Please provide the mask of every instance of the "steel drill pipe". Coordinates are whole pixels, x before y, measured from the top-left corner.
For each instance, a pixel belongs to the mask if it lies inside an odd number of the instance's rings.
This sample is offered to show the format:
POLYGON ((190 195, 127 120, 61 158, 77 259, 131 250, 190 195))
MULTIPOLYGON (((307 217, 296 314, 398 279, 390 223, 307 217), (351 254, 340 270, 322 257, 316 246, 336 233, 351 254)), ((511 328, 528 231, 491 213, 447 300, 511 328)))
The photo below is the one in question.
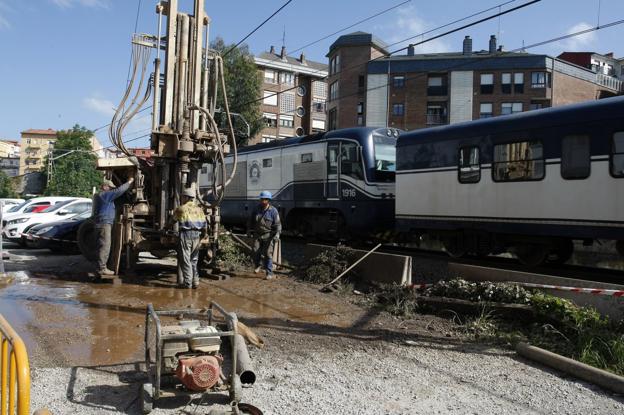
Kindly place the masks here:
POLYGON ((241 334, 236 334, 236 344, 237 366, 237 374, 239 375, 241 383, 244 385, 253 385, 256 380, 256 375, 249 355, 247 346, 244 338, 241 334))

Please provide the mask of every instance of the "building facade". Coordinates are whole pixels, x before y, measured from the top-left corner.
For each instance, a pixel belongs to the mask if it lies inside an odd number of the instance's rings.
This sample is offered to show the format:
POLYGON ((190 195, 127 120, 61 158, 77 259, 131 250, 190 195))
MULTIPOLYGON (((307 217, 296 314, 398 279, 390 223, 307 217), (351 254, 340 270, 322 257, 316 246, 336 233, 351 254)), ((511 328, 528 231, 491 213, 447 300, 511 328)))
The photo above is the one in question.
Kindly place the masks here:
POLYGON ((13 140, 0 140, 0 157, 15 157, 19 158, 20 154, 20 142, 13 140))
POLYGON ((44 130, 34 129, 31 129, 21 132, 21 151, 19 165, 19 175, 41 171, 44 166, 44 161, 50 149, 53 148, 57 138, 57 131, 50 129, 44 130))
POLYGON ((19 175, 19 165, 20 161, 19 157, 8 157, 0 156, 0 171, 4 172, 8 177, 14 177, 19 175))
POLYGON ((601 54, 593 52, 564 52, 556 58, 581 66, 590 70, 599 75, 598 79, 605 82, 609 80, 609 78, 615 78, 619 80, 624 80, 624 58, 615 58, 612 52, 604 54, 601 54))
POLYGON ((261 109, 265 126, 257 135, 250 140, 249 144, 253 144, 296 136, 300 136, 326 131, 326 120, 325 109, 327 93, 327 85, 324 79, 327 75, 327 64, 306 60, 304 53, 297 58, 287 56, 283 46, 280 53, 276 53, 273 46, 269 52, 265 52, 254 58, 260 76, 262 80, 262 97, 261 109))
POLYGON ((490 38, 487 50, 473 51, 472 40, 466 35, 461 52, 447 53, 415 54, 413 47, 408 48, 407 54, 402 56, 383 57, 387 52, 383 43, 368 33, 357 32, 339 38, 330 48, 328 55, 330 66, 328 110, 328 129, 343 128, 361 125, 380 127, 388 126, 408 130, 471 120, 607 97, 622 93, 622 81, 612 77, 606 82, 592 70, 547 55, 505 52, 497 46, 495 35, 490 38))

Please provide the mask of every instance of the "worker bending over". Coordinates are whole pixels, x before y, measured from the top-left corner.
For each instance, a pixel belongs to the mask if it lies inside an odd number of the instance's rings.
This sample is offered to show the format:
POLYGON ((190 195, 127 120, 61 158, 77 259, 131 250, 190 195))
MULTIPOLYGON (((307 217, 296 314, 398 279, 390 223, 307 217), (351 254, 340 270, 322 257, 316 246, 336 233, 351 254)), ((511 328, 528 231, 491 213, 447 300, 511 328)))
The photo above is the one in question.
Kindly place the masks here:
POLYGON ((107 275, 114 275, 115 272, 107 268, 107 263, 109 258, 111 246, 111 236, 112 226, 115 220, 116 210, 114 201, 126 192, 134 181, 132 177, 129 181, 117 188, 111 180, 104 179, 101 186, 101 192, 94 196, 94 202, 95 226, 97 237, 97 242, 96 246, 97 254, 97 273, 99 277, 107 275))
POLYGON ((196 190, 192 187, 183 190, 182 197, 182 205, 177 208, 174 212, 174 220, 178 222, 179 235, 178 242, 178 253, 177 258, 178 278, 177 282, 179 288, 197 288, 199 283, 198 260, 201 239, 206 228, 207 224, 205 214, 202 208, 195 204, 196 190))
POLYGON ((262 257, 264 257, 264 266, 266 273, 266 279, 273 279, 273 268, 272 259, 274 243, 278 240, 282 229, 279 213, 270 203, 272 196, 271 192, 263 190, 260 194, 260 202, 252 212, 250 216, 247 229, 249 233, 253 232, 254 243, 253 250, 253 258, 255 266, 255 273, 259 273, 262 269, 261 265, 262 257))

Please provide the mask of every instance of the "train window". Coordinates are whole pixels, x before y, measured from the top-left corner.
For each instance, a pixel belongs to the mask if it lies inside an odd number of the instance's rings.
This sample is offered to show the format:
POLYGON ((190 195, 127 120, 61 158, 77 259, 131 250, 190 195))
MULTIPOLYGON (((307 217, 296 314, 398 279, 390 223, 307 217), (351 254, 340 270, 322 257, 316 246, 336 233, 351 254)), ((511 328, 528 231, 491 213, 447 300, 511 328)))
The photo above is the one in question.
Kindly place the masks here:
POLYGON ((459 153, 458 180, 462 183, 476 183, 480 181, 481 171, 479 157, 479 148, 475 146, 460 148, 459 153))
POLYGON ((263 168, 271 168, 272 166, 272 158, 266 158, 268 159, 263 159, 263 168))
POLYGON ((312 153, 304 153, 302 154, 301 155, 301 163, 308 163, 313 161, 313 157, 312 153))
POLYGON ((492 169, 492 177, 495 182, 518 181, 539 180, 543 179, 545 174, 543 152, 543 146, 541 142, 537 141, 522 141, 513 143, 499 144, 494 146, 494 155, 492 169))
POLYGON ((584 179, 589 177, 591 168, 590 143, 590 138, 586 135, 573 135, 564 137, 562 141, 561 172, 561 176, 565 179, 584 179))
POLYGON ((613 134, 612 150, 611 161, 610 165, 611 173, 614 177, 624 177, 624 132, 617 132, 613 134))
POLYGON ((328 147, 328 175, 336 175, 338 172, 338 160, 339 144, 329 144, 328 147))
POLYGON ((363 180, 363 171, 360 160, 358 146, 354 143, 342 143, 341 148, 340 158, 341 168, 341 174, 351 177, 358 180, 363 180))

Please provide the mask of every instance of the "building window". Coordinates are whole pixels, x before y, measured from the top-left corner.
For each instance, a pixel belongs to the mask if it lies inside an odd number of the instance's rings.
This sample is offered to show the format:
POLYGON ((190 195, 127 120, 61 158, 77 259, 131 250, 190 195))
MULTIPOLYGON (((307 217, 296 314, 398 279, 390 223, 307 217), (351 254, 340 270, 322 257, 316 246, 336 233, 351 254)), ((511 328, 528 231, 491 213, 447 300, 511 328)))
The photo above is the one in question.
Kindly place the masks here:
POLYGON ((365 76, 363 75, 359 75, 358 78, 358 88, 364 88, 365 86, 365 76))
POLYGON ((475 146, 460 148, 459 152, 458 175, 458 179, 460 183, 475 183, 480 181, 481 172, 479 158, 479 148, 475 146))
POLYGON ((264 79, 265 83, 277 84, 277 75, 275 71, 274 70, 266 69, 265 68, 264 75, 264 79))
POLYGON ((397 103, 392 105, 392 115, 395 116, 403 116, 404 114, 404 104, 402 103, 397 103))
POLYGON ((306 111, 304 107, 302 106, 298 106, 296 110, 295 109, 295 114, 299 117, 303 117, 306 113, 306 111))
POLYGON ((306 87, 302 85, 299 85, 296 90, 297 95, 301 97, 305 96, 307 92, 306 87))
POLYGON ((481 94, 492 94, 494 89, 494 78, 493 74, 489 73, 485 73, 487 74, 481 74, 480 77, 480 88, 481 94))
POLYGON ((491 103, 481 103, 480 106, 480 118, 489 118, 493 116, 493 104, 491 103))
POLYGON ((338 99, 339 93, 339 85, 338 81, 334 82, 330 85, 330 101, 338 99))
POLYGON ((442 125, 447 123, 447 110, 446 103, 427 103, 426 124, 429 125, 442 125))
POLYGON ((340 55, 337 54, 337 55, 330 59, 330 70, 329 75, 335 74, 340 71, 340 55))
POLYGON ((529 108, 531 110, 536 110, 544 108, 543 103, 537 102, 531 102, 529 108))
POLYGON ((543 179, 545 173, 542 142, 538 141, 523 141, 519 142, 495 145, 492 169, 492 179, 497 182, 506 181, 518 181, 539 180, 543 179))
POLYGON ((313 111, 319 113, 324 113, 325 111, 325 102, 324 100, 314 99, 313 102, 312 107, 313 105, 313 111))
POLYGON ((524 91, 524 73, 514 73, 514 92, 517 93, 523 93, 524 91))
POLYGON ((561 176, 565 179, 584 179, 590 176, 591 165, 590 144, 590 138, 586 135, 577 135, 575 136, 567 136, 563 138, 562 143, 561 172, 561 176))
POLYGON ((447 87, 444 82, 443 76, 428 76, 427 87, 427 96, 442 96, 447 95, 447 87))
POLYGON ((313 93, 314 97, 318 97, 323 99, 324 101, 327 97, 327 84, 324 82, 318 81, 314 81, 313 84, 313 93))
POLYGON ((284 115, 280 115, 279 122, 280 127, 293 128, 294 126, 294 121, 293 116, 284 115))
POLYGON ((403 88, 405 85, 405 76, 394 76, 393 79, 393 84, 394 88, 403 88))
POLYGON ((358 115, 362 115, 364 110, 364 102, 359 102, 357 106, 357 113, 358 115))
POLYGON ((510 94, 511 92, 511 73, 502 73, 501 76, 501 89, 502 93, 506 94, 510 94))
POLYGON ((301 155, 301 163, 308 163, 313 161, 313 154, 311 153, 304 153, 302 154, 301 155))
POLYGON ((522 112, 523 110, 523 104, 520 102, 516 102, 514 103, 502 103, 501 106, 501 115, 507 115, 522 112))
POLYGON ((281 72, 280 75, 280 82, 281 84, 290 85, 294 85, 295 81, 295 76, 293 73, 287 72, 281 72))
POLYGON ((323 120, 312 119, 312 128, 313 132, 317 132, 324 131, 325 129, 325 121, 323 120))
POLYGON ((359 126, 363 126, 364 124, 364 119, 363 115, 357 115, 357 125, 359 126))
POLYGON ((328 130, 335 130, 337 127, 337 108, 333 108, 329 110, 328 117, 328 130))
POLYGON ((275 140, 276 138, 275 136, 271 135, 263 135, 262 137, 262 141, 263 143, 267 143, 275 140))
POLYGON ((263 113, 263 118, 265 122, 266 127, 273 128, 277 127, 277 114, 267 113, 263 113))
POLYGON ((546 72, 532 72, 531 75, 531 87, 534 88, 545 88, 550 85, 550 74, 546 72))
POLYGON ((268 159, 263 159, 263 168, 271 168, 272 166, 272 158, 266 158, 268 159))
POLYGON ((613 136, 611 155, 611 174, 615 177, 624 177, 624 132, 616 132, 613 136))
POLYGON ((266 106, 267 105, 277 106, 277 94, 276 92, 268 91, 264 91, 263 96, 264 97, 263 102, 266 106))
POLYGON ((295 101, 296 103, 295 94, 293 93, 283 93, 281 96, 280 101, 280 105, 279 106, 281 115, 282 114, 292 114, 295 110, 295 101))

